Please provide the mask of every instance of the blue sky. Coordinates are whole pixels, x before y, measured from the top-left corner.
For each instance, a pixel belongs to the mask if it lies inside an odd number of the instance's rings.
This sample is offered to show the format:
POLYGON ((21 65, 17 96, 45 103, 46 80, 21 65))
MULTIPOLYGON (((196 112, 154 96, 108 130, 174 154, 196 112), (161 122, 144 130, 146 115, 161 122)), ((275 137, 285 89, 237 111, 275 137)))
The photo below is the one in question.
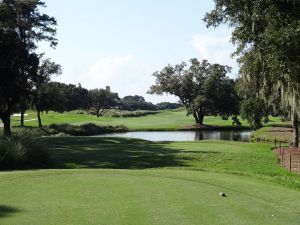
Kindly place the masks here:
POLYGON ((201 60, 205 58, 212 62, 233 66, 233 72, 231 76, 235 76, 238 66, 230 56, 234 48, 229 42, 231 31, 226 26, 215 29, 207 29, 202 19, 207 11, 212 9, 214 4, 212 0, 108 0, 91 0, 87 1, 55 0, 45 0, 48 8, 41 10, 58 19, 58 34, 59 44, 54 51, 44 43, 40 44, 40 51, 45 52, 47 57, 62 65, 64 73, 58 77, 54 77, 53 80, 76 84, 80 83, 88 89, 97 88, 103 88, 108 85, 121 96, 137 94, 142 95, 149 101, 155 102, 166 101, 174 101, 178 99, 171 96, 156 96, 145 94, 154 81, 153 72, 161 69, 168 64, 175 64, 195 57, 201 60))

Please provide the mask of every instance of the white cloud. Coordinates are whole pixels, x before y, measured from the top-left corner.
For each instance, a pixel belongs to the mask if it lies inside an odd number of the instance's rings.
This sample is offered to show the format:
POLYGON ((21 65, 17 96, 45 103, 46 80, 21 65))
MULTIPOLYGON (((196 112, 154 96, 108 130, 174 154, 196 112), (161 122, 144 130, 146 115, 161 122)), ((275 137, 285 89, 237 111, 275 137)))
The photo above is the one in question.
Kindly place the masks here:
POLYGON ((147 101, 157 102, 164 101, 176 101, 176 99, 171 96, 163 96, 147 95, 146 93, 155 80, 151 75, 156 69, 138 60, 132 55, 127 55, 125 56, 105 57, 101 58, 95 63, 90 66, 79 78, 83 87, 90 89, 97 88, 103 88, 106 86, 110 86, 112 90, 118 93, 122 97, 128 95, 132 95, 136 94, 141 95, 145 97, 147 101))
POLYGON ((238 64, 237 64, 235 59, 231 58, 231 55, 234 51, 234 47, 230 42, 230 34, 227 30, 227 32, 222 31, 220 32, 213 32, 202 34, 200 34, 194 35, 191 41, 191 44, 195 49, 198 53, 200 58, 202 59, 206 59, 210 62, 213 63, 217 63, 230 66, 233 68, 232 74, 233 72, 234 76, 237 72, 238 70, 238 64))

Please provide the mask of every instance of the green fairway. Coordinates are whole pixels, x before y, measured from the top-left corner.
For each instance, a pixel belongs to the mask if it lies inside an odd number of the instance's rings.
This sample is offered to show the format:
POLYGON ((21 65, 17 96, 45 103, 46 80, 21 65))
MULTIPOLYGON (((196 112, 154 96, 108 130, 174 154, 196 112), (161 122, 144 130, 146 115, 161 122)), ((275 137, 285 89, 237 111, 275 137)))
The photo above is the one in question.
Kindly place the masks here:
MULTIPOLYGON (((192 116, 186 117, 186 110, 165 110, 158 113, 158 114, 139 117, 121 118, 105 116, 98 118, 93 115, 81 114, 77 114, 74 112, 68 112, 63 114, 52 112, 42 114, 42 120, 44 125, 48 125, 54 123, 58 124, 65 123, 75 124, 77 125, 85 123, 93 123, 104 126, 111 125, 123 125, 127 126, 130 130, 170 130, 185 129, 186 127, 195 124, 192 116)), ((232 121, 230 119, 226 121, 221 119, 220 117, 209 116, 205 118, 205 123, 210 125, 227 126, 231 126, 232 121)), ((29 111, 26 119, 30 120, 36 118, 35 112, 29 111)), ((36 120, 33 121, 25 122, 25 126, 32 126, 36 127, 38 125, 36 120)), ((19 125, 19 117, 13 117, 13 125, 19 125)))
POLYGON ((299 210, 300 204, 300 176, 291 173, 279 166, 268 144, 243 143, 220 141, 176 142, 151 142, 142 140, 119 138, 59 137, 41 139, 45 144, 49 145, 55 168, 61 170, 47 170, 16 172, 0 172, 0 224, 9 225, 65 225, 78 224, 83 225, 98 224, 127 225, 170 224, 196 224, 228 224, 232 225, 239 224, 299 224, 300 218, 299 210), (229 197, 220 197, 218 192, 225 192, 229 197), (69 167, 78 168, 71 170, 60 169, 69 167))
POLYGON ((6 225, 69 225, 78 224, 82 225, 101 224, 117 225, 121 224, 136 225, 163 225, 170 224, 174 225, 207 224, 229 225, 242 224, 276 224, 280 225, 299 224, 300 218, 299 210, 300 204, 300 192, 259 180, 250 178, 231 175, 203 172, 170 170, 146 170, 142 171, 106 170, 75 170, 67 171, 62 170, 58 171, 46 171, 1 173, 0 214, 0 223, 6 225), (229 196, 225 198, 219 196, 221 190, 229 196))
MULTIPOLYGON (((42 119, 43 125, 48 125, 54 123, 58 124, 65 123, 75 124, 77 125, 87 123, 93 123, 105 126, 110 125, 123 125, 127 126, 130 130, 171 130, 186 129, 190 129, 190 126, 194 124, 194 120, 192 116, 186 116, 186 109, 180 109, 178 110, 166 110, 160 111, 157 114, 140 117, 119 118, 115 117, 105 116, 98 118, 93 115, 83 114, 79 114, 75 112, 59 113, 51 112, 42 114, 42 119)), ((232 127, 232 121, 230 117, 228 120, 223 120, 219 117, 211 116, 206 116, 204 120, 204 124, 223 127, 232 127)), ((26 126, 30 126, 37 127, 36 113, 32 111, 28 111, 25 120, 30 120, 24 123, 26 126)), ((12 126, 20 126, 20 117, 12 117, 12 126)), ((248 126, 248 122, 241 120, 243 126, 248 126)))

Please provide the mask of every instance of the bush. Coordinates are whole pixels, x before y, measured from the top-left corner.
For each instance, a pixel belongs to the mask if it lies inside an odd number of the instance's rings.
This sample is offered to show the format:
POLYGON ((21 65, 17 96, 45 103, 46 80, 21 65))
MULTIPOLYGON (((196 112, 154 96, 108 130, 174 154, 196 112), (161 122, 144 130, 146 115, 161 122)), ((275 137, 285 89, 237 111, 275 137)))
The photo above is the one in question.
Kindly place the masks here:
MULTIPOLYGON (((13 136, 18 136, 18 137, 22 136, 27 137, 39 137, 46 136, 57 135, 58 132, 56 130, 50 129, 51 128, 44 126, 46 127, 40 128, 26 127, 20 128, 22 127, 12 127, 12 132, 13 136)), ((0 129, 0 136, 1 138, 4 134, 3 129, 0 129)))
POLYGON ((85 124, 78 126, 73 125, 69 124, 52 124, 48 127, 55 130, 57 130, 56 131, 75 136, 87 136, 98 135, 108 133, 128 132, 128 128, 124 126, 120 125, 121 126, 98 126, 92 123, 87 123, 89 124, 85 124))
POLYGON ((27 135, 21 135, 17 134, 12 137, 8 138, 0 138, 0 169, 19 169, 42 168, 49 168, 51 165, 51 160, 49 155, 44 145, 43 145, 36 139, 27 135))
POLYGON ((257 98, 250 98, 243 101, 241 107, 241 115, 242 119, 246 119, 248 122, 250 126, 250 128, 255 130, 262 127, 262 123, 261 122, 264 115, 263 109, 264 105, 263 101, 261 99, 257 98))
POLYGON ((181 107, 182 107, 182 105, 178 103, 162 102, 157 104, 156 105, 157 109, 160 110, 173 109, 177 109, 181 107))
POLYGON ((65 163, 64 166, 65 169, 75 169, 79 168, 77 164, 75 163, 65 163))
POLYGON ((40 128, 32 128, 28 127, 20 128, 14 128, 13 127, 12 132, 14 136, 23 137, 37 137, 48 136, 52 135, 57 134, 57 131, 56 131, 45 126, 46 127, 40 128))
POLYGON ((136 111, 116 111, 112 112, 110 116, 115 117, 125 117, 123 118, 130 117, 140 117, 149 115, 153 115, 159 113, 156 111, 145 111, 140 110, 136 111))

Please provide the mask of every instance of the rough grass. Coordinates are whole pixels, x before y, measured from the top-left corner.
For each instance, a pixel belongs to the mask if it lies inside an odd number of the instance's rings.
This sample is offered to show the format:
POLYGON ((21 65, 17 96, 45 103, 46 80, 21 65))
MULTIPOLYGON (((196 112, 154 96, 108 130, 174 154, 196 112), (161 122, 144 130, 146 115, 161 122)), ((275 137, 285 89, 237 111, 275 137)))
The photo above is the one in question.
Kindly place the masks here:
POLYGON ((53 124, 49 125, 49 128, 58 131, 56 132, 61 132, 67 134, 75 136, 90 136, 103 134, 112 133, 116 133, 127 132, 128 128, 124 126, 121 125, 117 126, 99 126, 92 123, 88 123, 88 124, 77 125, 65 124, 53 124))
POLYGON ((292 140, 293 134, 292 130, 288 128, 291 128, 291 121, 283 122, 278 118, 271 117, 270 119, 271 119, 269 123, 263 125, 265 125, 265 126, 251 133, 251 138, 253 141, 257 141, 270 142, 274 143, 276 138, 277 145, 279 143, 277 142, 282 142, 286 144, 290 144, 292 140))
POLYGON ((41 168, 49 168, 51 164, 51 159, 47 150, 46 151, 47 146, 41 143, 35 138, 31 136, 22 134, 23 135, 18 135, 14 134, 14 136, 9 138, 0 138, 0 169, 8 170, 15 169, 25 169, 34 168, 32 169, 41 168))

